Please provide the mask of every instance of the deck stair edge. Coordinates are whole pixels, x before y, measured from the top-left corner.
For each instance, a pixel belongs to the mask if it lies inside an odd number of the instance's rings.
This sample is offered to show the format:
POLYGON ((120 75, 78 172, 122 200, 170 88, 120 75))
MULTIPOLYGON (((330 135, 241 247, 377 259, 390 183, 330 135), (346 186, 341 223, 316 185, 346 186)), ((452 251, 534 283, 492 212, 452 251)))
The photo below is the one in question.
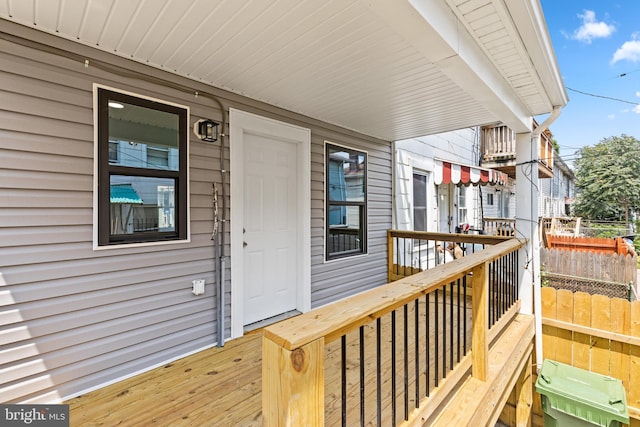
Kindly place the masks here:
POLYGON ((430 418, 421 420, 423 425, 444 426, 468 426, 495 425, 502 410, 521 373, 527 364, 533 351, 533 341, 535 333, 534 320, 531 315, 518 314, 492 346, 489 352, 489 369, 487 381, 480 381, 470 376, 447 401, 446 407, 430 418))

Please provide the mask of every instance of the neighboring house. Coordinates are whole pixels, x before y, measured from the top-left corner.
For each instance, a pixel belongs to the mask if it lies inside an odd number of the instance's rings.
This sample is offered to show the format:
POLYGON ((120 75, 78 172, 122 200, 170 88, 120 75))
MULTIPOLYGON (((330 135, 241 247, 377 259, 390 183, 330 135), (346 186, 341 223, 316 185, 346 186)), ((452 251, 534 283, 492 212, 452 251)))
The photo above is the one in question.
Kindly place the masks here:
POLYGON ((515 180, 512 178, 507 177, 505 185, 499 186, 486 186, 481 188, 482 196, 483 218, 515 218, 516 206, 516 202, 517 198, 515 180))
MULTIPOLYGON (((484 218, 516 218, 516 201, 518 196, 514 182, 519 173, 522 181, 519 186, 527 186, 541 190, 539 205, 540 213, 544 212, 549 202, 542 194, 560 176, 566 176, 570 171, 562 160, 558 158, 553 148, 552 135, 548 128, 544 128, 536 138, 527 148, 537 151, 537 158, 534 164, 530 162, 517 162, 517 134, 506 125, 499 123, 482 127, 480 141, 480 164, 485 167, 494 168, 503 172, 508 175, 508 184, 501 188, 489 188, 482 197, 484 218)), ((563 185, 572 192, 573 184, 563 180, 563 185)), ((534 130, 540 126, 534 119, 533 124, 534 130)))
POLYGON ((466 223, 472 229, 481 230, 483 216, 500 216, 509 217, 510 194, 513 190, 513 182, 502 172, 479 167, 478 163, 480 136, 480 126, 455 131, 405 140, 395 142, 394 182, 395 188, 394 225, 397 229, 448 233, 454 232, 466 223))
POLYGON ((552 179, 541 180, 539 210, 540 208, 540 216, 549 218, 558 217, 565 217, 573 215, 573 204, 575 197, 575 175, 568 165, 557 155, 554 160, 553 176, 552 179))
MULTIPOLYGON (((288 2, 280 0, 244 7, 241 2, 217 1, 198 3, 168 0, 162 9, 148 3, 95 1, 74 8, 48 1, 3 3, 0 7, 0 160, 2 164, 0 186, 0 311, 3 357, 0 402, 58 402, 243 335, 246 328, 315 308, 387 282, 387 230, 392 228, 392 142, 495 122, 505 122, 528 145, 532 117, 552 112, 554 118, 567 100, 538 1, 476 2, 480 14, 445 0, 358 2, 288 2), (214 129, 217 121, 219 137, 207 137, 200 125, 214 129)), ((464 202, 448 225, 477 216, 473 194, 464 193, 464 202)), ((527 269, 521 284, 521 295, 530 295, 535 270, 527 269)), ((519 206, 519 219, 538 217, 536 204, 519 206)), ((522 303, 523 312, 531 313, 533 303, 527 296, 522 303)), ((455 187, 440 195, 461 200, 455 187)), ((538 200, 525 186, 524 200, 538 200)), ((519 163, 531 160, 525 152, 517 154, 519 163)))

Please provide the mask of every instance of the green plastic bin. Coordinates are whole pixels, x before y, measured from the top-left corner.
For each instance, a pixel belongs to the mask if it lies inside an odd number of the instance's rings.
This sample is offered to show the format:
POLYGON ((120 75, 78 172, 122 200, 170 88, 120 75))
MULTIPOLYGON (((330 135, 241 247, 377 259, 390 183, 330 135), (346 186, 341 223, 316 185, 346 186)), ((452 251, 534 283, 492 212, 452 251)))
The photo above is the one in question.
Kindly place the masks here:
POLYGON ((536 383, 536 390, 541 396, 545 427, 559 427, 588 426, 616 427, 629 422, 625 390, 621 381, 610 377, 591 372, 547 359, 544 361, 536 383))

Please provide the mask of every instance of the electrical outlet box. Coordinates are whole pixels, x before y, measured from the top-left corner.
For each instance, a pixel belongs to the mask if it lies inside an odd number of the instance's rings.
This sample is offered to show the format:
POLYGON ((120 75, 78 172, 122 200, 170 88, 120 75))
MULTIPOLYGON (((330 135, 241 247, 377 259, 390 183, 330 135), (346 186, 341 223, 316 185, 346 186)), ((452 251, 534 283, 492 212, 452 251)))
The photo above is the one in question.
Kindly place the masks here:
POLYGON ((192 280, 192 293, 195 295, 199 295, 204 294, 205 290, 204 288, 205 284, 205 280, 203 279, 194 279, 196 280, 192 280))

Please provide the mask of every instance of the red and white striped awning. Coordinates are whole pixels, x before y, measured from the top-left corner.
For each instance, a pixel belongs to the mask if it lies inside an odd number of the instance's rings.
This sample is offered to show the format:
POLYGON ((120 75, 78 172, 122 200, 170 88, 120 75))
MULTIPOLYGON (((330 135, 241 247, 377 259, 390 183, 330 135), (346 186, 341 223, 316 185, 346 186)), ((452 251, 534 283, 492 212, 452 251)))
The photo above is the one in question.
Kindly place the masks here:
POLYGON ((444 161, 435 159, 435 184, 475 185, 496 184, 503 185, 508 182, 508 177, 505 173, 490 169, 444 161))

